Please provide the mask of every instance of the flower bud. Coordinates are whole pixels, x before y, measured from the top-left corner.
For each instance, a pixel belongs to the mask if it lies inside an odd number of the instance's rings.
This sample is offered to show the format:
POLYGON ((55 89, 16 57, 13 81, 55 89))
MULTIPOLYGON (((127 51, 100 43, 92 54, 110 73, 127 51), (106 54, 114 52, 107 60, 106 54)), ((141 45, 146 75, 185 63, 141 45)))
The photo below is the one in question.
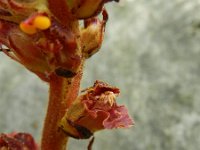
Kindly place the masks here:
POLYGON ((85 58, 89 58, 90 57, 94 54, 100 49, 102 42, 104 38, 104 35, 106 23, 108 19, 108 15, 106 10, 104 8, 102 12, 102 17, 103 19, 101 20, 97 17, 95 17, 87 19, 84 20, 84 27, 81 31, 81 42, 83 49, 83 55, 85 58))

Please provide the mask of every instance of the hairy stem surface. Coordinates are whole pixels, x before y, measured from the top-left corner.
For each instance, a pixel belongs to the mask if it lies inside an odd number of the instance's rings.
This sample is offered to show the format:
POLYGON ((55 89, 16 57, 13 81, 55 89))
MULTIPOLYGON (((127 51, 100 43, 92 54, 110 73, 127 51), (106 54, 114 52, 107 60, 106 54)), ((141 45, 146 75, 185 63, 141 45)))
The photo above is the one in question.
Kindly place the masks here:
POLYGON ((64 115, 66 111, 66 110, 76 98, 78 94, 82 72, 80 72, 73 78, 69 78, 69 79, 57 76, 55 74, 51 76, 50 83, 50 91, 49 102, 46 117, 44 125, 42 138, 41 149, 44 150, 66 150, 67 140, 68 142, 68 138, 60 129, 59 131, 58 125, 61 119, 64 115))

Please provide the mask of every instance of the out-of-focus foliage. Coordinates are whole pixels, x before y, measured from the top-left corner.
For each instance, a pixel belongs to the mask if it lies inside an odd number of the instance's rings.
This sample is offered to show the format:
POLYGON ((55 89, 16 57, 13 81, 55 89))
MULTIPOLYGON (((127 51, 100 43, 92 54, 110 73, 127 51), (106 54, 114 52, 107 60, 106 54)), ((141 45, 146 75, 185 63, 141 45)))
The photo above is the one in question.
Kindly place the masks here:
MULTIPOLYGON (((200 98, 200 58, 200 0, 123 0, 118 4, 108 5, 108 10, 110 15, 106 31, 106 37, 101 51, 87 62, 84 75, 83 87, 91 86, 96 79, 103 80, 120 88, 121 92, 118 102, 126 104, 136 123, 135 127, 125 130, 106 131, 96 134, 96 140, 94 143, 94 150, 109 150, 113 149, 118 150, 124 149, 129 150, 195 150, 199 149, 200 137, 200 98)), ((47 96, 47 86, 34 76, 26 71, 17 64, 4 56, 0 55, 0 132, 10 132, 14 130, 30 132, 39 140, 42 124, 45 112, 47 96)), ((70 148, 79 150, 86 149, 87 141, 78 142, 72 139, 70 143, 70 148)))

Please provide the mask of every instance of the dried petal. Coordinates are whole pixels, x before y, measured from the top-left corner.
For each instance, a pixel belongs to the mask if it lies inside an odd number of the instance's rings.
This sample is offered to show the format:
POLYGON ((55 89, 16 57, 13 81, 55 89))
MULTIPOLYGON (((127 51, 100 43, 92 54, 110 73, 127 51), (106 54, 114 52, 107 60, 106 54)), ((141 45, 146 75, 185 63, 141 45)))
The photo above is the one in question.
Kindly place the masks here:
POLYGON ((105 119, 103 123, 104 127, 108 129, 117 128, 124 128, 129 127, 132 123, 133 125, 133 122, 131 118, 127 115, 128 113, 127 107, 126 109, 124 106, 119 106, 115 107, 116 108, 110 110, 109 113, 110 113, 107 119, 105 119))
POLYGON ((84 90, 85 93, 78 97, 73 104, 68 110, 66 114, 63 118, 61 122, 61 127, 64 132, 73 137, 78 138, 88 138, 92 135, 88 136, 84 136, 82 133, 83 131, 89 133, 89 132, 93 133, 96 131, 104 129, 122 128, 126 128, 131 126, 132 124, 133 126, 133 121, 128 114, 128 112, 125 106, 118 106, 116 102, 116 98, 119 94, 120 92, 118 88, 114 87, 111 86, 105 83, 100 81, 96 81, 93 87, 87 88, 89 89, 84 90))
POLYGON ((9 134, 0 134, 0 150, 39 150, 39 149, 33 138, 30 134, 26 133, 13 133, 9 134))

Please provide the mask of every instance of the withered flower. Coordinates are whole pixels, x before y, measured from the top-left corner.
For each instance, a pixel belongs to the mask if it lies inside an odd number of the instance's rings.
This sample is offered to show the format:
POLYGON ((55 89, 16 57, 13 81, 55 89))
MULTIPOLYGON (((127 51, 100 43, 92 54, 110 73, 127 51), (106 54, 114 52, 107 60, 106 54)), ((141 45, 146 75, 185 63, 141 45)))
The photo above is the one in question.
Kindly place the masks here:
POLYGON ((65 133, 75 138, 81 139, 88 138, 96 131, 104 129, 123 128, 127 128, 133 125, 133 121, 128 114, 128 112, 125 106, 118 106, 116 102, 116 98, 119 94, 120 92, 118 88, 114 87, 111 86, 105 83, 100 81, 96 81, 93 86, 85 90, 84 89, 84 94, 83 94, 76 99, 72 105, 67 111, 61 122, 60 127, 65 133))
POLYGON ((13 133, 9 134, 0 134, 0 150, 39 150, 39 149, 33 138, 30 134, 24 133, 13 133))

